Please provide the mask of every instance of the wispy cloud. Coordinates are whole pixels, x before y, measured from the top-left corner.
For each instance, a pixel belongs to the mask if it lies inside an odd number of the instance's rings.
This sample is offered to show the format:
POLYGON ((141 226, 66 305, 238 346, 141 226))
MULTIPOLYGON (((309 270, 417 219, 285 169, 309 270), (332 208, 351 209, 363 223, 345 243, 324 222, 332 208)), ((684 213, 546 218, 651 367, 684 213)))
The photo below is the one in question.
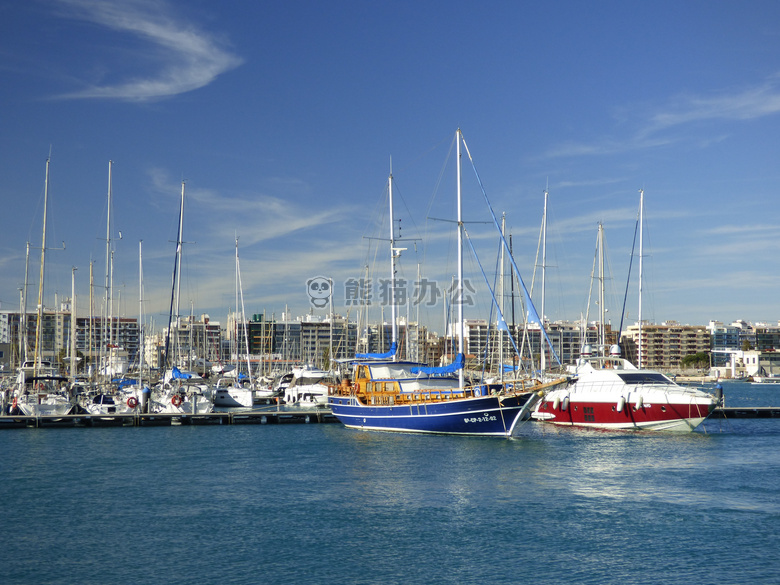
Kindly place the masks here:
POLYGON ((240 65, 243 60, 226 48, 222 42, 213 35, 200 29, 196 24, 187 22, 179 15, 172 14, 168 5, 162 0, 126 0, 122 2, 111 2, 104 0, 57 0, 64 17, 93 23, 121 33, 129 34, 144 43, 143 55, 146 60, 152 48, 154 70, 146 75, 111 84, 94 84, 81 90, 60 96, 72 99, 108 99, 138 101, 165 98, 204 87, 214 81, 219 75, 240 65))
MULTIPOLYGON (((338 222, 350 212, 349 208, 332 205, 316 206, 309 200, 298 202, 292 197, 286 198, 259 193, 252 193, 244 195, 226 195, 214 189, 185 185, 185 205, 189 220, 209 227, 199 233, 201 237, 219 241, 231 241, 235 235, 241 236, 242 245, 246 246, 269 240, 282 240, 304 232, 310 237, 320 233, 325 240, 330 232, 327 227, 338 222)), ((179 195, 181 187, 169 178, 168 173, 160 169, 152 169, 149 174, 153 191, 165 196, 167 201, 172 203, 179 195)), ((289 184, 297 185, 296 189, 308 192, 309 186, 299 181, 290 179, 289 184)))
POLYGON ((713 96, 681 96, 665 111, 656 112, 651 118, 647 131, 652 132, 697 121, 718 119, 725 120, 751 120, 780 112, 780 77, 774 76, 760 85, 730 93, 726 92, 713 96))
MULTIPOLYGON (((609 155, 618 153, 656 148, 678 143, 682 138, 669 132, 674 129, 698 122, 721 120, 750 120, 780 113, 780 74, 769 78, 759 85, 708 95, 685 94, 670 99, 666 105, 656 107, 634 118, 635 131, 625 138, 602 137, 590 142, 569 141, 550 148, 542 156, 548 158, 609 155)), ((725 140, 722 132, 714 137, 699 140, 700 147, 725 140)), ((632 117, 624 112, 621 117, 624 122, 630 122, 632 117)), ((631 108, 632 113, 638 109, 631 108)))

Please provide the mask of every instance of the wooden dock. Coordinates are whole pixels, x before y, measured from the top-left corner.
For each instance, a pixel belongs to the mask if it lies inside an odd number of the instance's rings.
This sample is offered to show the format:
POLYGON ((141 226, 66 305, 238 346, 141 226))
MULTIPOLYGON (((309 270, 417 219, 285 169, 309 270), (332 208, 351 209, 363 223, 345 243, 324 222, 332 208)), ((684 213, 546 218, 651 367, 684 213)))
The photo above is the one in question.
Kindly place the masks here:
POLYGON ((111 426, 136 427, 188 425, 291 424, 333 423, 339 420, 327 409, 322 408, 302 410, 283 410, 271 409, 224 411, 196 414, 168 413, 88 414, 73 414, 58 416, 40 416, 8 415, 0 416, 0 429, 22 428, 113 427, 111 426))
MULTIPOLYGON (((0 416, 0 429, 25 428, 112 427, 133 427, 209 425, 231 425, 252 424, 257 425, 290 424, 335 423, 339 421, 328 408, 293 410, 282 410, 275 406, 270 408, 247 410, 225 411, 195 414, 171 413, 140 413, 118 414, 73 414, 58 416, 41 416, 7 415, 0 416)), ((711 416, 710 420, 721 418, 732 419, 749 419, 780 418, 780 407, 717 407, 711 416)))
POLYGON ((758 418, 780 418, 780 407, 717 407, 710 418, 749 419, 758 418))

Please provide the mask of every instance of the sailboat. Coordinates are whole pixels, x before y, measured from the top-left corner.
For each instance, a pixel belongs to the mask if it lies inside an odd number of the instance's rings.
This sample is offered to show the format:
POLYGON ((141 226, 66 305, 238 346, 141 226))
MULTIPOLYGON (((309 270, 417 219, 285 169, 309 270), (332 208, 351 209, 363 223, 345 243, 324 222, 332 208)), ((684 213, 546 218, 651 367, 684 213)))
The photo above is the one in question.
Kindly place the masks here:
MULTIPOLYGON (((235 237, 235 246, 236 288, 236 307, 238 304, 240 295, 244 347, 247 361, 247 374, 243 374, 238 367, 234 370, 236 378, 221 378, 213 389, 213 398, 214 406, 232 408, 252 408, 254 402, 252 373, 249 358, 248 333, 247 333, 245 313, 243 309, 243 291, 241 281, 238 247, 238 237, 235 237), (248 386, 244 385, 248 376, 248 386)), ((238 328, 236 327, 234 338, 235 338, 236 366, 238 365, 238 328)))
MULTIPOLYGON (((621 356, 620 346, 616 344, 609 347, 609 354, 605 355, 586 344, 577 363, 568 368, 574 379, 567 387, 551 391, 538 403, 532 416, 536 419, 558 425, 620 430, 641 430, 691 432, 708 418, 720 399, 699 389, 680 386, 660 372, 642 368, 642 346, 640 329, 638 359, 639 368, 621 356)), ((599 275, 600 284, 599 301, 601 311, 599 348, 607 349, 603 327, 604 319, 603 226, 599 225, 598 251, 600 260, 599 275)), ((644 194, 640 191, 639 225, 640 229, 639 318, 641 327, 642 233, 644 194)))
POLYGON ((38 416, 42 415, 59 416, 69 413, 74 406, 67 389, 68 378, 58 375, 57 368, 51 362, 42 360, 42 349, 41 332, 43 328, 43 309, 46 242, 46 231, 50 159, 46 159, 42 237, 35 345, 33 360, 23 362, 19 370, 11 409, 11 413, 19 412, 28 416, 38 416))
POLYGON ((496 384, 483 382, 467 383, 465 375, 463 300, 463 230, 461 192, 461 151, 462 135, 459 129, 455 137, 457 144, 457 201, 458 247, 457 303, 460 332, 458 336, 458 352, 451 364, 437 368, 397 359, 397 327, 393 292, 395 288, 395 263, 401 249, 396 247, 393 216, 392 172, 388 181, 390 212, 390 241, 392 341, 389 352, 372 354, 358 354, 353 363, 353 377, 345 379, 333 390, 328 402, 334 415, 347 427, 363 430, 508 437, 512 435, 518 422, 528 417, 544 386, 537 382, 496 384))

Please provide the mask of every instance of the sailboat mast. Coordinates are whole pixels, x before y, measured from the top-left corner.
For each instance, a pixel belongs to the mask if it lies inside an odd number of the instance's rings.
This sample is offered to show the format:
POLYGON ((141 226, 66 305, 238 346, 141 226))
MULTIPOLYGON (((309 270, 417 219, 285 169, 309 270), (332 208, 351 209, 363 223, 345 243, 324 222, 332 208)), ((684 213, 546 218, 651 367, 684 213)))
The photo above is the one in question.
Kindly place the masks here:
POLYGON ((603 351, 606 342, 605 327, 605 305, 604 301, 605 293, 604 294, 605 285, 604 278, 605 278, 603 232, 603 225, 599 224, 598 232, 599 234, 598 246, 599 252, 599 289, 598 293, 599 297, 599 348, 603 351))
POLYGON ((89 373, 91 379, 92 375, 93 354, 94 342, 94 265, 94 261, 90 260, 89 277, 89 326, 88 347, 89 373))
POLYGON ((238 251, 238 239, 237 235, 235 239, 236 255, 236 292, 237 306, 240 297, 241 310, 242 328, 244 340, 244 345, 246 353, 246 361, 250 386, 254 385, 251 367, 248 334, 244 307, 243 290, 241 279, 240 267, 238 251))
POLYGON ((180 348, 179 332, 180 324, 179 320, 180 314, 180 300, 181 274, 183 239, 183 218, 185 190, 185 182, 182 180, 181 198, 178 237, 177 253, 178 257, 177 266, 177 283, 175 312, 176 318, 176 338, 175 336, 176 351, 178 352, 180 348))
POLYGON ((76 357, 76 333, 77 329, 76 316, 77 311, 76 308, 75 285, 75 273, 77 269, 76 267, 72 267, 72 279, 71 302, 70 355, 70 379, 71 383, 75 381, 77 364, 76 357))
MULTIPOLYGON (((463 233, 462 210, 461 169, 461 143, 462 135, 459 128, 456 135, 457 141, 457 214, 458 236, 457 275, 457 287, 456 300, 458 307, 458 325, 459 329, 458 340, 458 353, 464 355, 465 360, 464 344, 465 326, 463 319, 463 233)), ((459 368, 459 386, 464 388, 464 368, 459 368)))
MULTIPOLYGON (((544 202, 542 228, 542 277, 541 308, 541 315, 542 327, 544 326, 545 312, 546 270, 546 250, 547 228, 547 217, 548 189, 544 190, 544 202)), ((540 333, 540 357, 541 361, 540 366, 541 371, 544 372, 546 368, 546 359, 547 349, 542 339, 541 330, 540 333)))
POLYGON ((143 275, 142 252, 142 239, 139 243, 139 315, 138 319, 139 331, 139 371, 138 384, 139 390, 143 390, 143 384, 144 348, 143 308, 143 275))
POLYGON ((27 325, 28 321, 27 306, 27 295, 29 271, 29 262, 30 244, 29 240, 26 244, 26 254, 25 273, 24 288, 22 294, 22 303, 23 307, 21 325, 21 342, 20 361, 28 361, 28 348, 29 344, 28 335, 28 329, 27 325))
MULTIPOLYGON (((391 316, 391 346, 397 343, 397 322, 395 292, 396 258, 397 252, 395 248, 394 223, 393 198, 393 177, 392 169, 388 179, 389 205, 390 235, 390 261, 391 277, 390 294, 391 316)), ((392 359, 395 359, 395 353, 392 359)))
POLYGON ((168 326, 165 345, 165 359, 167 365, 173 365, 170 355, 170 342, 172 322, 175 306, 177 318, 177 330, 178 328, 178 297, 176 288, 182 248, 183 215, 184 199, 184 181, 182 181, 181 201, 180 208, 179 225, 177 237, 177 243, 172 280, 172 285, 171 300, 169 312, 168 326))
MULTIPOLYGON (((111 285, 110 281, 111 261, 110 245, 111 235, 111 217, 112 195, 112 168, 113 162, 109 159, 108 176, 107 209, 106 236, 105 269, 105 305, 104 309, 106 318, 103 333, 103 340, 107 337, 109 346, 112 342, 112 315, 109 306, 112 301, 111 296, 111 285)), ((103 349, 107 350, 106 344, 102 343, 101 354, 103 354, 103 349)))
MULTIPOLYGON (((505 297, 504 286, 505 248, 501 245, 500 256, 499 293, 499 305, 500 315, 498 316, 499 324, 498 328, 499 352, 499 374, 500 382, 503 383, 504 379, 504 331, 506 323, 502 326, 501 322, 504 314, 504 301, 505 297)), ((501 233, 505 235, 505 213, 502 212, 501 233)))
POLYGON ((45 254, 46 248, 46 226, 48 201, 49 173, 50 159, 47 157, 44 191, 44 201, 43 218, 42 239, 40 269, 39 286, 37 310, 36 333, 34 360, 34 375, 37 376, 39 365, 40 367, 41 355, 40 336, 42 328, 44 285, 45 254))
POLYGON ((642 368, 642 311, 642 294, 643 272, 643 216, 644 192, 641 188, 639 191, 640 195, 639 226, 639 257, 638 296, 638 352, 637 367, 642 368))

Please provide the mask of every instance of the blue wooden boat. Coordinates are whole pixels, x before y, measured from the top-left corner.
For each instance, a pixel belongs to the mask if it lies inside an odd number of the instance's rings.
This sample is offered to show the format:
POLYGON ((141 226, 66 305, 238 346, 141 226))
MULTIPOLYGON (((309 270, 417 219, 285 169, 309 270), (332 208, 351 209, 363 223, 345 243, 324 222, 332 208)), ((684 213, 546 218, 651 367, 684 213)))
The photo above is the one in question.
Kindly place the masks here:
MULTIPOLYGON (((383 354, 359 354, 353 364, 353 376, 331 390, 328 401, 333 414, 347 427, 367 430, 462 435, 511 436, 518 422, 529 417, 532 410, 548 388, 566 382, 565 377, 547 385, 532 379, 495 384, 467 381, 465 373, 463 298, 463 229, 461 191, 461 133, 459 129, 456 134, 457 148, 457 216, 458 232, 457 317, 459 329, 457 353, 452 363, 441 367, 428 367, 422 364, 398 361, 396 357, 397 337, 394 291, 395 283, 391 285, 392 350, 383 354)), ((392 174, 389 181, 390 223, 390 273, 393 280, 396 271, 395 263, 403 248, 397 248, 394 233, 392 186, 392 174)), ((528 313, 541 323, 525 290, 528 313)), ((502 330, 509 333, 499 305, 495 303, 502 330)), ((508 246, 500 229, 503 246, 508 246)), ((488 204, 497 228, 495 215, 488 204)))

